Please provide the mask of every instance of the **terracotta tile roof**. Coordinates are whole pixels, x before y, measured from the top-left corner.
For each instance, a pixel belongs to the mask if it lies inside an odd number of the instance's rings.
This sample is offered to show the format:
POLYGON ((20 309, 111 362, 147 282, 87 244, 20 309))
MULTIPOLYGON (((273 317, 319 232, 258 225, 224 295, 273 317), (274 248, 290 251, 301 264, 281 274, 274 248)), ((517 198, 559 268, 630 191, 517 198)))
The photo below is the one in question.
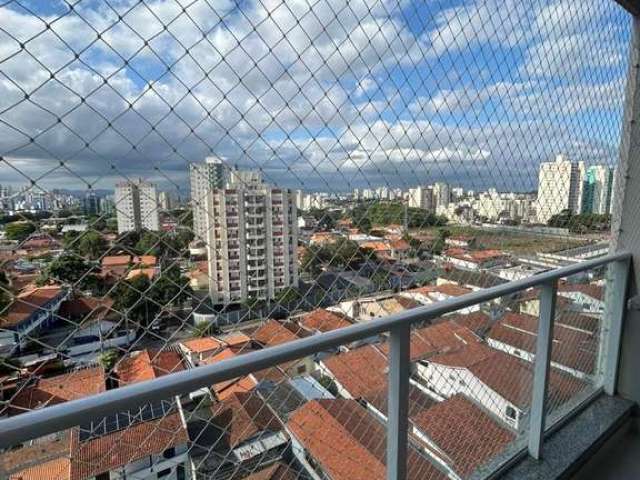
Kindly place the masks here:
POLYGON ((421 287, 408 290, 408 292, 413 293, 419 293, 428 296, 432 296, 429 294, 440 293, 449 296, 461 296, 469 293, 473 290, 451 283, 446 283, 448 284, 434 285, 421 287))
MULTIPOLYGON (((387 372, 388 368, 388 360, 384 353, 372 346, 365 346, 332 356, 322 361, 324 365, 332 372, 338 383, 348 391, 353 398, 365 400, 383 414, 387 412, 388 388, 387 372)), ((434 401, 414 386, 410 384, 409 395, 410 416, 431 406, 434 401)))
POLYGON ((115 370, 118 376, 120 384, 123 385, 154 379, 167 374, 183 370, 184 367, 181 356, 176 352, 172 351, 159 351, 141 350, 143 351, 134 352, 119 361, 115 370))
POLYGON ((325 332, 335 330, 352 325, 352 322, 350 321, 344 316, 336 312, 329 311, 325 309, 319 308, 305 315, 299 322, 301 326, 313 331, 325 332))
POLYGON ((140 256, 137 256, 133 258, 133 263, 136 264, 140 264, 144 266, 155 266, 157 262, 157 258, 155 256, 151 255, 144 255, 140 256))
POLYGON ((104 267, 123 266, 128 266, 132 259, 131 255, 116 255, 114 256, 104 256, 101 261, 101 265, 104 267))
POLYGON ((100 308, 106 308, 108 309, 112 307, 114 302, 111 298, 107 297, 98 298, 96 297, 87 297, 82 296, 64 301, 60 306, 59 315, 64 317, 71 318, 85 316, 100 308))
MULTIPOLYGON (((502 352, 496 351, 493 355, 469 367, 469 369, 474 375, 504 398, 521 408, 525 408, 530 404, 533 381, 533 368, 529 363, 502 352)), ((552 400, 552 405, 558 405, 567 401, 585 388, 587 384, 552 367, 549 374, 549 396, 552 400)))
POLYGON ((94 367, 77 370, 66 374, 35 380, 35 384, 23 388, 11 401, 12 407, 17 411, 31 410, 85 397, 105 391, 106 387, 104 370, 100 367, 94 367))
POLYGON ((331 356, 323 360, 324 365, 328 368, 337 379, 339 383, 345 387, 354 398, 366 397, 368 393, 378 391, 386 387, 387 379, 386 371, 387 367, 387 360, 384 354, 372 345, 352 349, 346 352, 331 356))
MULTIPOLYGON (((368 480, 385 478, 386 473, 385 464, 385 427, 354 400, 336 399, 334 400, 315 400, 307 403, 293 413, 286 425, 311 456, 333 480, 368 480)), ((408 479, 443 480, 447 477, 410 447, 408 454, 408 479)))
POLYGON ((174 413, 157 420, 138 423, 126 429, 78 444, 76 439, 72 453, 71 480, 83 480, 131 463, 148 456, 161 453, 166 449, 186 444, 188 439, 187 431, 183 426, 178 413, 174 413))
POLYGON ((562 325, 568 328, 573 328, 594 334, 599 330, 600 325, 600 321, 597 317, 593 317, 576 312, 566 311, 557 312, 555 320, 556 325, 562 325))
POLYGON ((456 323, 465 327, 472 331, 478 335, 483 335, 490 327, 492 323, 491 319, 487 314, 477 311, 479 312, 473 312, 466 314, 458 314, 446 317, 456 323))
POLYGON ((266 404, 256 394, 239 392, 231 395, 227 398, 211 407, 213 417, 211 422, 223 430, 228 447, 234 448, 260 432, 269 431, 274 432, 282 430, 281 425, 266 404))
POLYGON ((10 450, 0 454, 0 478, 14 480, 68 480, 69 476, 70 456, 70 440, 68 432, 64 432, 47 441, 38 441, 30 445, 23 446, 22 448, 10 450))
MULTIPOLYGON (((553 333, 554 340, 552 345, 551 356, 552 362, 589 374, 593 373, 596 365, 598 350, 598 340, 594 335, 577 330, 564 327, 556 323, 553 333)), ((501 321, 493 326, 489 332, 488 337, 492 339, 530 353, 535 354, 538 325, 538 318, 533 316, 508 312, 501 321)))
POLYGON ((193 353, 202 353, 215 351, 224 347, 223 343, 219 340, 213 337, 204 337, 202 338, 195 338, 187 340, 182 341, 181 344, 185 349, 193 353))
POLYGON ((130 280, 138 276, 144 275, 145 276, 150 280, 152 280, 156 274, 157 272, 155 268, 143 268, 139 269, 133 269, 129 271, 126 277, 127 280, 130 280))
POLYGON ((425 410, 420 414, 412 418, 413 423, 433 441, 439 449, 443 451, 451 462, 453 469, 463 478, 467 478, 480 466, 504 450, 507 445, 515 439, 515 435, 507 429, 502 427, 485 411, 461 394, 457 394, 425 410))
POLYGON ((230 334, 223 337, 218 337, 218 340, 225 344, 228 347, 232 348, 236 348, 243 347, 250 343, 251 343, 251 338, 247 335, 241 332, 234 332, 230 334))
POLYGON ((562 282, 558 286, 558 292, 579 292, 598 300, 604 300, 604 287, 599 285, 593 284, 573 284, 562 282))
POLYGON ((275 319, 269 319, 256 330, 253 335, 253 339, 266 347, 273 346, 296 340, 299 338, 295 333, 288 329, 275 319))
POLYGON ((390 241, 390 245, 392 249, 397 250, 402 250, 400 251, 408 250, 411 248, 408 242, 404 240, 400 239, 398 240, 394 240, 390 241))
POLYGON ((286 464, 280 461, 279 461, 271 465, 256 471, 250 475, 244 478, 244 480, 298 480, 298 474, 286 464))
POLYGON ((70 478, 71 460, 67 457, 60 457, 55 459, 36 464, 14 473, 9 476, 9 480, 69 480, 70 478))
POLYGON ((367 249, 377 252, 385 252, 390 251, 391 247, 387 242, 379 241, 368 241, 360 244, 360 248, 367 249))
POLYGON ((495 351, 481 343, 471 343, 459 348, 455 349, 443 353, 439 353, 429 358, 429 361, 442 365, 459 368, 468 368, 477 363, 488 358, 492 357, 495 351))
POLYGON ((64 294, 65 290, 59 286, 46 286, 27 291, 19 295, 3 314, 0 317, 0 327, 5 328, 10 328, 18 325, 29 318, 36 312, 44 309, 46 304, 64 294))
POLYGON ((442 353, 447 353, 455 351, 467 345, 480 342, 480 338, 465 326, 459 324, 453 320, 448 320, 443 322, 417 329, 412 332, 411 351, 411 356, 414 360, 442 353))
MULTIPOLYGON (((244 376, 214 384, 212 387, 218 399, 223 400, 235 393, 251 392, 257 385, 251 376, 244 376)), ((226 348, 217 353, 204 359, 201 363, 201 365, 208 365, 216 363, 220 361, 236 357, 236 352, 230 348, 226 348)))

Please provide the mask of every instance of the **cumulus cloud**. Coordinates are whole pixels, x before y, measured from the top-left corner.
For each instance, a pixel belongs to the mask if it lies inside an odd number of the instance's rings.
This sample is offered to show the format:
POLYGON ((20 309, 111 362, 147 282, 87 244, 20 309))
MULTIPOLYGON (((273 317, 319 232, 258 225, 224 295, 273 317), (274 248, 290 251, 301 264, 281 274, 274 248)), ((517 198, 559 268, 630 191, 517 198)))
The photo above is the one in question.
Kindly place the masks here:
POLYGON ((629 28, 620 25, 621 14, 611 2, 554 1, 524 9, 519 1, 467 1, 453 8, 430 2, 364 0, 308 1, 249 0, 240 4, 229 0, 123 0, 116 2, 78 2, 71 12, 67 5, 42 13, 11 4, 0 7, 0 151, 6 162, 0 165, 0 183, 22 183, 34 177, 45 186, 82 187, 82 182, 109 189, 122 176, 143 176, 171 185, 185 185, 187 163, 215 154, 245 168, 261 168, 269 180, 281 185, 343 190, 374 181, 402 186, 438 178, 463 178, 472 183, 497 166, 503 168, 504 184, 525 185, 524 173, 558 149, 605 157, 614 149, 624 73, 624 47, 629 28))

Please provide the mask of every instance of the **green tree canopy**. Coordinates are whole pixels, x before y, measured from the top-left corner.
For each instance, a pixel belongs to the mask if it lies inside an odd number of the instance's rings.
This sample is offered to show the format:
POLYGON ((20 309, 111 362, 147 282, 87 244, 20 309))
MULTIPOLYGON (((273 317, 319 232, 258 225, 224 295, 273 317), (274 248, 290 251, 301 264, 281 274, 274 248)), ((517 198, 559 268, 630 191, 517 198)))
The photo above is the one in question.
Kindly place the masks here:
POLYGON ((22 241, 28 237, 31 234, 36 231, 36 227, 33 223, 26 221, 18 221, 6 224, 5 231, 7 239, 11 240, 22 241))
POLYGON ((81 256, 94 260, 100 257, 107 250, 107 244, 102 235, 96 231, 90 230, 74 237, 67 245, 65 233, 65 247, 70 248, 77 252, 81 256))
POLYGON ((302 259, 302 270, 311 274, 317 274, 321 272, 323 266, 330 269, 357 268, 366 258, 365 254, 361 250, 356 242, 343 238, 339 238, 334 242, 321 245, 313 245, 308 247, 302 259))
POLYGON ((52 261, 45 269, 41 279, 41 283, 45 283, 50 280, 64 283, 75 284, 88 272, 93 271, 93 266, 82 258, 72 253, 65 253, 52 261))

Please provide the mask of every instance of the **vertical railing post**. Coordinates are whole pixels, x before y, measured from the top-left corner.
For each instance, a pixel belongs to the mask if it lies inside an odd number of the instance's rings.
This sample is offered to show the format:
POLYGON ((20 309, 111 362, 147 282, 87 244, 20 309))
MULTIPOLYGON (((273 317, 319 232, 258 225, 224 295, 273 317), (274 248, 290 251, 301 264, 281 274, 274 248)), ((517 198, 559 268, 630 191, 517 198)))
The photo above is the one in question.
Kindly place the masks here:
POLYGON ((544 432, 546 412, 546 402, 548 379, 553 336, 553 321, 555 314, 555 307, 557 291, 557 284, 555 280, 542 285, 539 300, 539 317, 535 359, 529 432, 528 452, 534 458, 539 460, 541 451, 544 432))
POLYGON ((410 366, 410 326, 399 326, 390 332, 390 347, 388 381, 387 444, 387 480, 406 480, 407 476, 408 423, 408 401, 410 366))
POLYGON ((617 376, 622 336, 623 320, 626 309, 627 287, 630 269, 630 258, 611 263, 607 273, 608 281, 606 285, 605 306, 604 314, 602 319, 603 325, 601 341, 606 343, 601 350, 604 356, 602 360, 603 370, 603 386, 606 393, 613 396, 616 390, 617 376))

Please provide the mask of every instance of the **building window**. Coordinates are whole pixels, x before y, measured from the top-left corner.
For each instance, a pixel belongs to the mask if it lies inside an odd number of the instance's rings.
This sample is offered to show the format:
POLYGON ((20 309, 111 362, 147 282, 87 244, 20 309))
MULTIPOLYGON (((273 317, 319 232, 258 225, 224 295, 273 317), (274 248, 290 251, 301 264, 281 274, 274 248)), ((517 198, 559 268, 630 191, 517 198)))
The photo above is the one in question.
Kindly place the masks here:
POLYGON ((157 478, 162 478, 167 476, 171 474, 172 469, 170 468, 159 471, 157 474, 157 478))
POLYGON ((512 407, 511 406, 507 406, 506 409, 506 416, 511 419, 516 420, 517 418, 517 414, 516 410, 512 407))

